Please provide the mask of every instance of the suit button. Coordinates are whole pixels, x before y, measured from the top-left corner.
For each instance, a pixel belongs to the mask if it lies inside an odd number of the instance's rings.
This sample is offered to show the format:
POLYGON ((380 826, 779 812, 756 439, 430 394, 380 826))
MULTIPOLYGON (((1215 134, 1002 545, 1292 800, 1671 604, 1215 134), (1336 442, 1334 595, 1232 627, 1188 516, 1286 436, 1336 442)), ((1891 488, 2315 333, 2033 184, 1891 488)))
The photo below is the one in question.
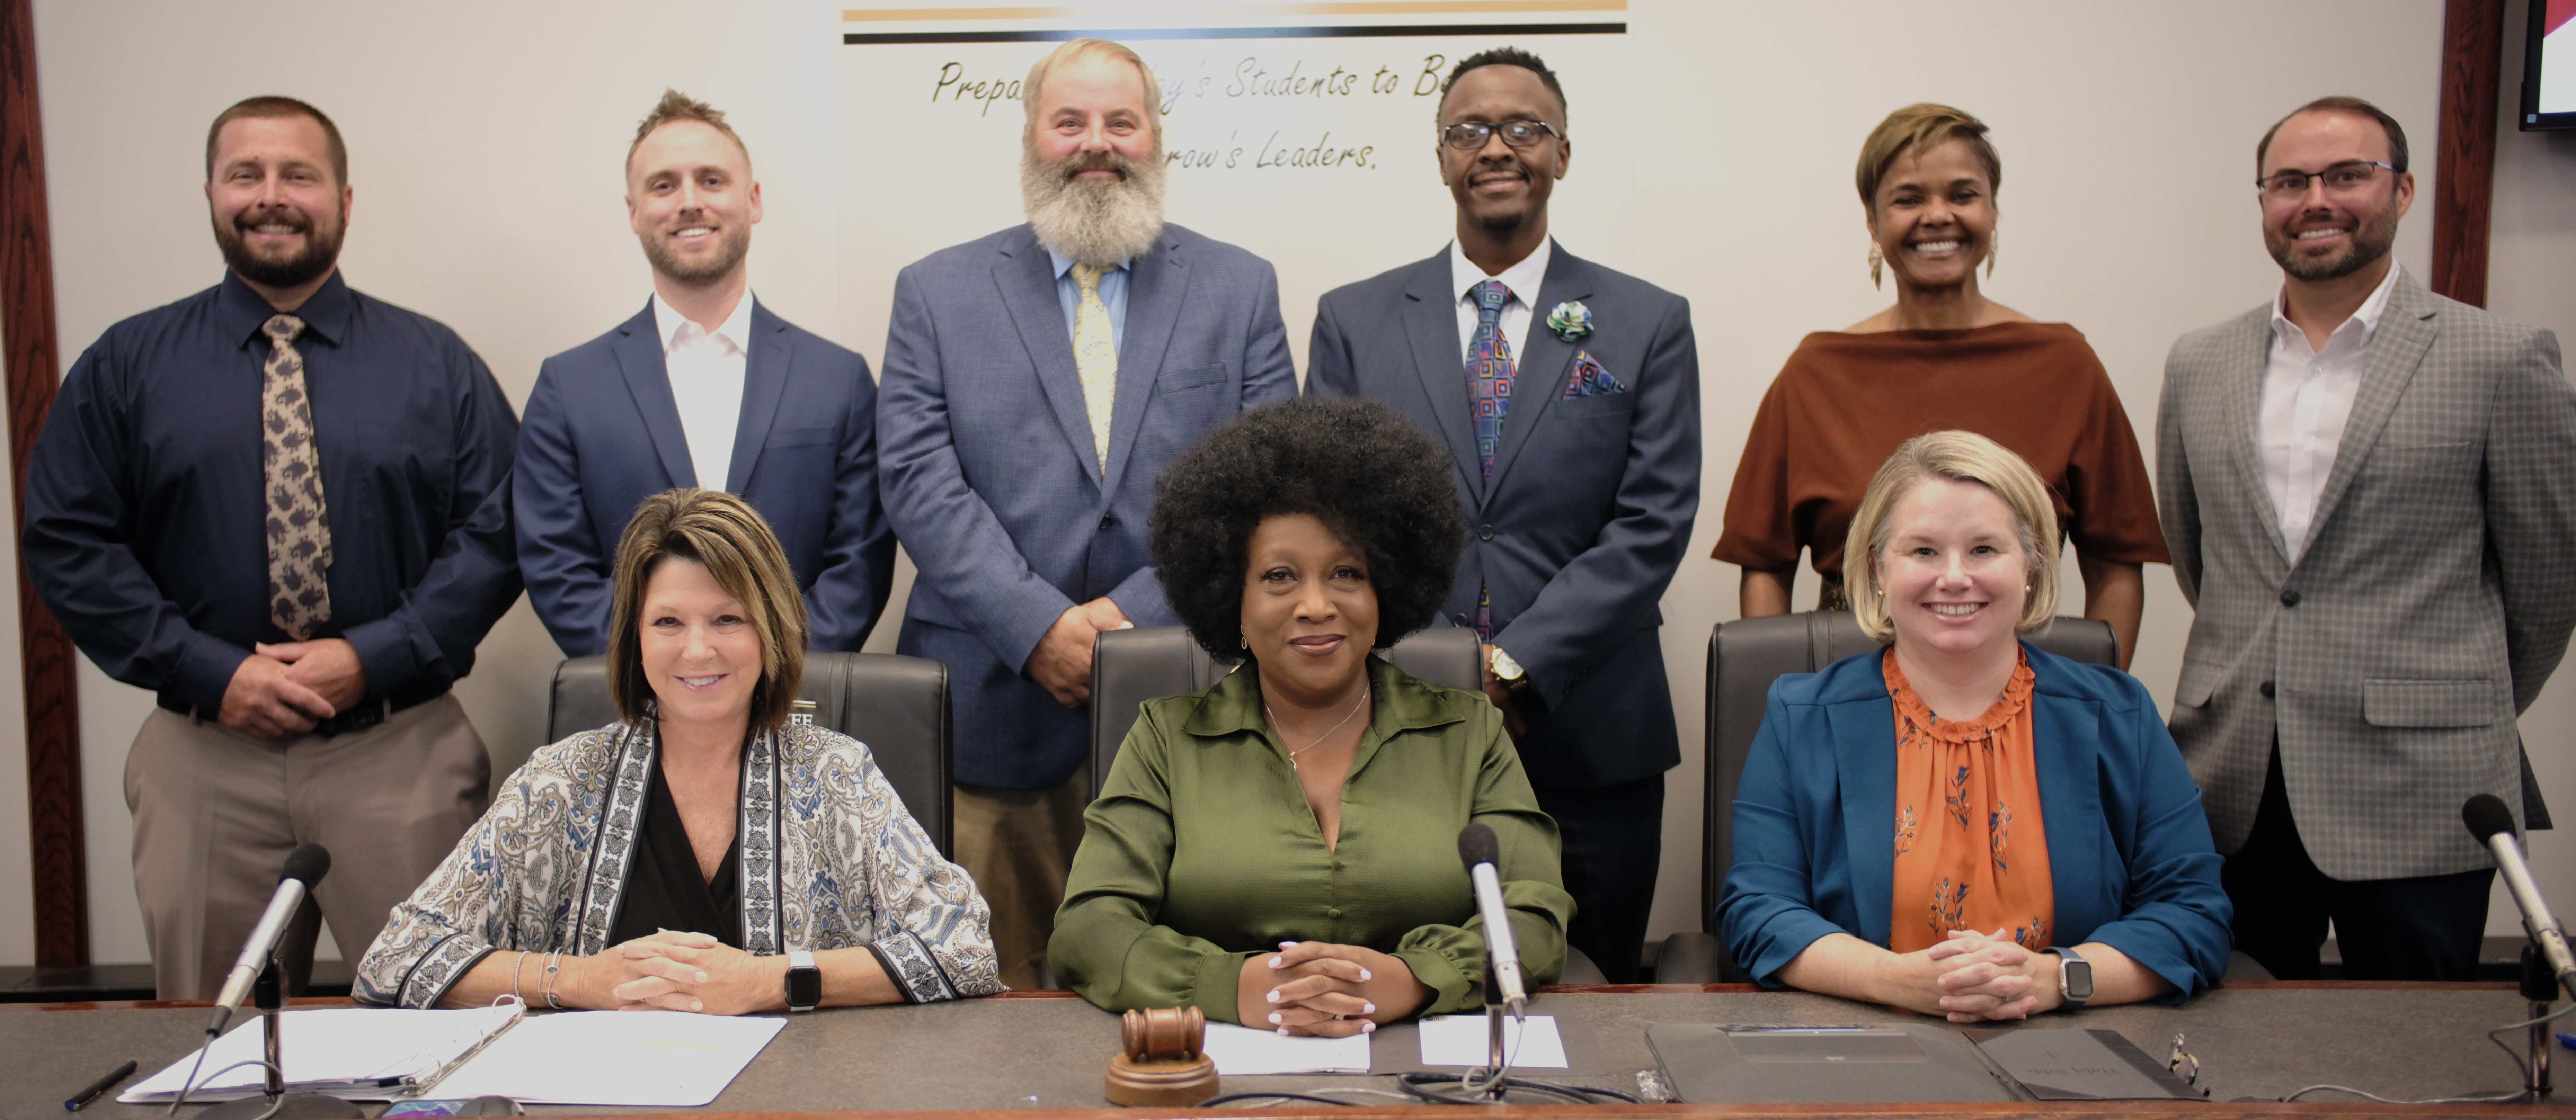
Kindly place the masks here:
POLYGON ((1336 907, 1334 908, 1328 908, 1327 913, 1328 918, 1335 919, 1339 919, 1342 915, 1342 910, 1336 907))
POLYGON ((2296 607, 2301 600, 2300 594, 2294 589, 2284 589, 2279 596, 2280 603, 2286 607, 2296 607))
POLYGON ((1099 529, 1106 530, 1113 528, 1117 523, 1116 515, 1104 515, 1099 522, 1099 529))
POLYGON ((1494 532, 1490 524, 1478 525, 1476 532, 1480 540, 1489 541, 1493 540, 1494 532))
POLYGON ((2259 690, 2262 696, 2266 698, 2273 698, 2276 694, 2276 687, 2274 682, 2270 681, 2265 681, 2260 684, 2259 690))
POLYGON ((1471 624, 1468 614, 1460 613, 1453 617, 1457 625, 1462 626, 1467 626, 1471 624))

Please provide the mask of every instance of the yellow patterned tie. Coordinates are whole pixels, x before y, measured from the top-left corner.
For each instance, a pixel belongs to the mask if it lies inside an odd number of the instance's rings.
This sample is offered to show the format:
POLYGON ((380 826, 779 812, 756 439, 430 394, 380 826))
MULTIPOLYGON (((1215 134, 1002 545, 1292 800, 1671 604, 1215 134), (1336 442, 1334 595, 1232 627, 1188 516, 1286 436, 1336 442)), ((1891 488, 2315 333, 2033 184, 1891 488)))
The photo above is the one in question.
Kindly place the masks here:
POLYGON ((1079 287, 1080 296, 1073 337, 1074 349, 1098 459, 1104 475, 1113 410, 1117 368, 1117 353, 1109 313, 1097 290, 1103 270, 1087 264, 1075 264, 1071 270, 1079 287))
POLYGON ((295 641, 308 640, 316 625, 332 618, 326 577, 332 550, 303 363, 292 342, 306 325, 294 315, 275 315, 262 326, 273 347, 263 369, 262 415, 267 547, 271 622, 295 641))

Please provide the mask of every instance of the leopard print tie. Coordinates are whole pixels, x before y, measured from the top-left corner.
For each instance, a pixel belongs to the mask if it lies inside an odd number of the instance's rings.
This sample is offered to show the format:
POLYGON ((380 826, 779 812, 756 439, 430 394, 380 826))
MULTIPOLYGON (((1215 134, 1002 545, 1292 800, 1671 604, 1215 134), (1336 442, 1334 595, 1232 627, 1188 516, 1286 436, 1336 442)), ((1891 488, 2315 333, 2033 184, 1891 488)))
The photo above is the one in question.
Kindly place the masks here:
POLYGON ((278 314, 262 326, 273 346, 263 370, 262 420, 270 621, 296 641, 307 640, 317 625, 331 618, 327 574, 331 559, 331 541, 302 359, 292 342, 306 325, 297 316, 278 314))

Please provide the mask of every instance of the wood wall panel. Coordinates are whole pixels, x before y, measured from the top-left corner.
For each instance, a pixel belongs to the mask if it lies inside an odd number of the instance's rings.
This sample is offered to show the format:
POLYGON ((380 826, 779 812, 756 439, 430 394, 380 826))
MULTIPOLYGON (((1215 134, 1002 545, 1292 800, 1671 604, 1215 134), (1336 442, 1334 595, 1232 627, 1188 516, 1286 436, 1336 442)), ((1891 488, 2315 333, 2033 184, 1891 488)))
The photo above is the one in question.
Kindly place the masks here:
POLYGON ((2431 291, 2483 308, 2486 300, 2504 8, 2504 0, 2446 0, 2436 159, 2431 291))

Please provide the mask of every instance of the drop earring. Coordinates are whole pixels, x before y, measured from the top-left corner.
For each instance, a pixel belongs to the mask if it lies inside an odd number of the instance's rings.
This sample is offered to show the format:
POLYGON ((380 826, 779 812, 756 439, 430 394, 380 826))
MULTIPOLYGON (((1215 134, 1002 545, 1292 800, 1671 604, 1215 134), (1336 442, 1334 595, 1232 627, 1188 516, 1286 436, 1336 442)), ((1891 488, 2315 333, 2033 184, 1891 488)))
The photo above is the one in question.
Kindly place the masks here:
POLYGON ((1994 273, 1996 259, 1999 243, 1999 230, 1990 230, 1987 236, 1987 256, 1985 262, 1985 272, 1987 279, 1991 279, 1994 273))
POLYGON ((1874 290, 1883 288, 1882 277, 1883 255, 1879 246, 1873 242, 1869 249, 1867 257, 1874 290))

